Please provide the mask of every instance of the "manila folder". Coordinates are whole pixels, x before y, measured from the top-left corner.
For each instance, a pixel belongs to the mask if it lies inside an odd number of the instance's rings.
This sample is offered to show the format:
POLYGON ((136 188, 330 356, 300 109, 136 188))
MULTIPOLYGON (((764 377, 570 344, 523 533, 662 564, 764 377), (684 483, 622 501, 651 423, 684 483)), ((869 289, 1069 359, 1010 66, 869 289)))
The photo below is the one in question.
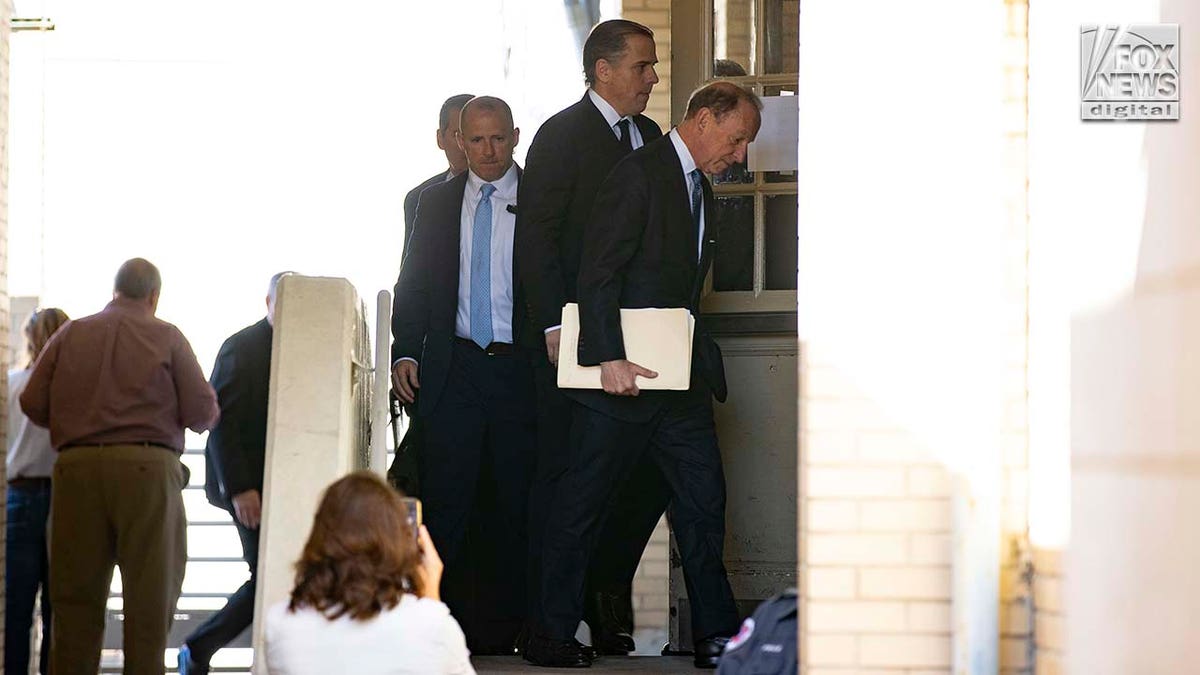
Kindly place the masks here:
MULTIPOLYGON (((628 360, 658 373, 658 378, 638 378, 637 387, 647 390, 688 390, 690 385, 694 316, 685 308, 620 309, 620 315, 625 351, 628 360)), ((578 304, 569 302, 563 309, 557 380, 558 387, 566 389, 602 389, 600 366, 581 366, 578 362, 578 346, 580 331, 578 304)))

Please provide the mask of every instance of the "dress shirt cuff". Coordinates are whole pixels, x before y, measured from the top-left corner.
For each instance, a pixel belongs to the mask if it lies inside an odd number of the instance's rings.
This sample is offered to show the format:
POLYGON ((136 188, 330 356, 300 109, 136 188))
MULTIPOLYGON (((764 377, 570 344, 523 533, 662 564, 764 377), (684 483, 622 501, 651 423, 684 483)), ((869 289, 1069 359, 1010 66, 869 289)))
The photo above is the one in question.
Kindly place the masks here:
POLYGON ((562 328, 561 324, 553 326, 552 326, 544 330, 544 334, 548 334, 554 331, 560 330, 562 328))
POLYGON ((417 360, 411 357, 402 357, 395 360, 392 365, 392 369, 394 370, 396 366, 400 363, 404 361, 409 361, 415 364, 418 364, 417 360))

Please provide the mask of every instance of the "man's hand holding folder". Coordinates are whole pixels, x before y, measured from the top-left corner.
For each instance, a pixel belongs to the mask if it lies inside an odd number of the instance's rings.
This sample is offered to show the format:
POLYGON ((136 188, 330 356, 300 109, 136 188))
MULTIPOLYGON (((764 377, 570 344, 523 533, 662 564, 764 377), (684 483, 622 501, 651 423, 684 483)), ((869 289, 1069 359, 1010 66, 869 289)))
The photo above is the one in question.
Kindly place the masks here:
POLYGON ((597 366, 583 366, 578 363, 578 349, 580 330, 578 304, 570 303, 563 308, 557 382, 560 389, 601 389, 611 395, 637 396, 641 390, 687 390, 690 385, 694 320, 689 310, 681 308, 621 309, 621 328, 625 352, 624 359, 606 361, 597 366))
POLYGON ((610 394, 625 396, 637 396, 640 390, 637 385, 637 376, 653 379, 658 377, 657 373, 625 359, 601 362, 601 382, 603 390, 610 394))

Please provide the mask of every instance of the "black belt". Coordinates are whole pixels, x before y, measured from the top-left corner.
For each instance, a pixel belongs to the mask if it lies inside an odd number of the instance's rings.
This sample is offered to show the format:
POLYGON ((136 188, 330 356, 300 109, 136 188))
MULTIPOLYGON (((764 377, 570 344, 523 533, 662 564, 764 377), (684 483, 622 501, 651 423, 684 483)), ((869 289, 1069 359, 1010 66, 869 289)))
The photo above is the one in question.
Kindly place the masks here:
POLYGON ((455 341, 459 344, 466 345, 483 352, 490 356, 505 355, 509 355, 513 353, 513 344, 500 342, 492 342, 485 348, 480 348, 478 344, 471 340, 455 336, 455 341))
POLYGON ((178 454, 179 450, 169 445, 163 443, 147 441, 130 441, 126 442, 94 443, 67 444, 58 449, 60 452, 75 448, 102 448, 108 446, 134 446, 155 447, 165 449, 178 454))
POLYGON ((49 487, 51 483, 51 478, 47 477, 21 477, 19 476, 8 480, 8 486, 15 488, 32 488, 49 487))

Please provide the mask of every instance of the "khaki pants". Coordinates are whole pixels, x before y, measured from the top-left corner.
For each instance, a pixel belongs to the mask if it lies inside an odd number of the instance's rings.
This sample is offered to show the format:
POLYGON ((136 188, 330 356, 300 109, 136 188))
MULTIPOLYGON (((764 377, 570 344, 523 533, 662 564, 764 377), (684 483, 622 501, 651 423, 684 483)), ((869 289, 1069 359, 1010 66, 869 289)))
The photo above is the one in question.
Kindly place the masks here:
POLYGON ((124 674, 163 674, 164 652, 176 602, 181 592, 186 562, 186 521, 181 491, 184 486, 184 467, 176 454, 159 446, 123 445, 73 447, 61 453, 54 468, 50 534, 50 577, 51 603, 54 608, 51 672, 57 675, 94 675, 98 670, 105 624, 105 609, 115 563, 121 568, 124 612, 124 674))

